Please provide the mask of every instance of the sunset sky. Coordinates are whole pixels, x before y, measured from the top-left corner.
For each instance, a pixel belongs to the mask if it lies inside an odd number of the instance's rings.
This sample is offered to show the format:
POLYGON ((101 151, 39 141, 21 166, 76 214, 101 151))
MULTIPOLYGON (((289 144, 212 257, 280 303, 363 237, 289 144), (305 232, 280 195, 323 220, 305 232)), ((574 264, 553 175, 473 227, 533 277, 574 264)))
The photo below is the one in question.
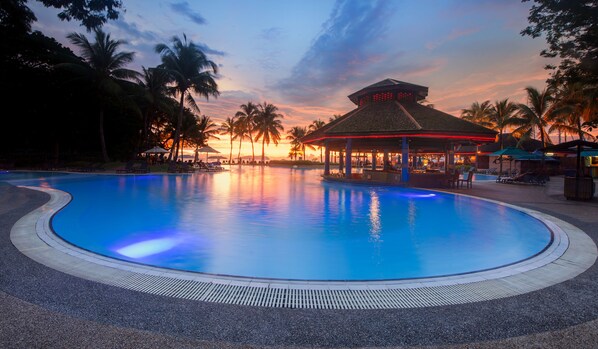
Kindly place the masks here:
MULTIPOLYGON (((122 49, 136 52, 136 59, 129 68, 154 67, 160 63, 160 57, 153 49, 158 42, 170 45, 172 36, 186 36, 200 46, 220 68, 218 83, 221 94, 218 98, 207 101, 198 98, 202 114, 208 115, 218 123, 235 114, 241 104, 251 101, 258 103, 266 101, 275 104, 285 116, 283 123, 286 129, 298 125, 303 126, 318 118, 326 121, 334 114, 344 114, 355 107, 346 96, 366 86, 389 77, 429 87, 428 101, 438 109, 457 116, 473 102, 508 98, 516 102, 525 102, 523 89, 529 85, 543 90, 548 73, 543 67, 550 62, 538 54, 546 45, 544 38, 522 37, 519 32, 526 27, 530 3, 517 1, 467 0, 382 1, 310 0, 293 1, 267 0, 245 1, 143 1, 126 0, 120 20, 108 23, 104 28, 113 38, 129 41, 122 49)), ((36 1, 29 1, 29 5, 39 19, 34 28, 70 47, 66 34, 73 32, 85 33, 91 40, 91 35, 75 22, 61 22, 56 16, 58 11, 46 8, 36 1)), ((269 146, 266 154, 272 158, 286 157, 290 147, 282 142, 278 147, 269 146)), ((228 155, 228 140, 224 138, 220 141, 211 140, 210 145, 228 155)), ((241 152, 247 156, 251 151, 248 141, 241 152)))

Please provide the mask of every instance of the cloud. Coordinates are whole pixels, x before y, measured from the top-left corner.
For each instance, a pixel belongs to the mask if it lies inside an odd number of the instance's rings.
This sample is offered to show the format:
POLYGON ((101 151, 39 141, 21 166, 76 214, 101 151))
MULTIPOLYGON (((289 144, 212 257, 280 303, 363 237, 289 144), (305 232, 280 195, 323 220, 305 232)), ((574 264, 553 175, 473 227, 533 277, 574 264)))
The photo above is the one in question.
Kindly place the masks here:
POLYGON ((388 59, 388 53, 381 54, 374 49, 374 45, 387 34, 387 18, 392 11, 388 7, 389 1, 361 1, 338 0, 328 21, 324 24, 322 32, 314 41, 297 65, 293 68, 290 76, 277 82, 274 87, 278 89, 287 96, 290 100, 301 103, 309 102, 314 103, 320 102, 336 94, 340 87, 344 87, 349 82, 370 82, 371 74, 365 74, 364 70, 374 64, 388 59))
POLYGON ((283 34, 283 29, 279 27, 271 27, 269 28, 263 29, 260 34, 260 38, 267 41, 272 41, 277 40, 281 38, 283 34))
POLYGON ((171 3, 170 6, 173 11, 182 15, 186 17, 196 24, 201 25, 206 24, 207 22, 204 17, 197 12, 193 11, 193 10, 187 1, 180 1, 182 2, 171 3))
POLYGON ((426 46, 427 49, 432 50, 448 42, 450 42, 462 37, 476 33, 480 31, 480 27, 475 27, 477 28, 455 29, 450 33, 446 36, 436 41, 427 43, 426 46))
POLYGON ((130 38, 136 38, 133 40, 140 39, 150 41, 154 41, 154 42, 158 40, 158 36, 154 31, 143 30, 139 29, 137 25, 133 23, 119 19, 110 23, 114 26, 125 33, 125 37, 130 38))

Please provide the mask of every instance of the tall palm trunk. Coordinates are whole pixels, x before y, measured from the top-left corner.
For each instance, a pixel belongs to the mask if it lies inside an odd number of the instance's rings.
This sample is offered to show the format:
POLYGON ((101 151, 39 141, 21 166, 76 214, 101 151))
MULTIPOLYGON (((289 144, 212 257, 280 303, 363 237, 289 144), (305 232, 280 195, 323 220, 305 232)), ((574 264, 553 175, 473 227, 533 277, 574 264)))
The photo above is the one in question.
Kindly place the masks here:
POLYGON ((177 121, 177 126, 175 130, 175 136, 173 142, 173 147, 169 156, 170 161, 173 157, 173 153, 174 155, 174 161, 176 162, 178 158, 178 148, 176 153, 174 153, 174 146, 178 144, 180 137, 180 131, 182 127, 182 123, 184 107, 183 101, 184 102, 185 91, 181 91, 180 104, 179 109, 179 113, 177 121))
POLYGON ((240 156, 242 143, 242 137, 240 137, 238 152, 238 163, 241 164, 241 160, 240 156))
POLYGON ((265 165, 265 150, 264 152, 265 145, 265 141, 263 137, 262 138, 262 156, 261 154, 262 162, 262 166, 265 165))
POLYGON ((99 118, 99 129, 101 146, 103 161, 107 163, 107 162, 111 161, 110 160, 108 156, 105 140, 104 131, 104 109, 100 107, 99 118))
POLYGON ((249 134, 251 143, 252 151, 252 163, 256 162, 255 161, 254 147, 253 136, 251 132, 249 134))
POLYGON ((233 136, 231 132, 230 137, 230 148, 229 161, 229 165, 232 164, 232 159, 233 143, 233 136))

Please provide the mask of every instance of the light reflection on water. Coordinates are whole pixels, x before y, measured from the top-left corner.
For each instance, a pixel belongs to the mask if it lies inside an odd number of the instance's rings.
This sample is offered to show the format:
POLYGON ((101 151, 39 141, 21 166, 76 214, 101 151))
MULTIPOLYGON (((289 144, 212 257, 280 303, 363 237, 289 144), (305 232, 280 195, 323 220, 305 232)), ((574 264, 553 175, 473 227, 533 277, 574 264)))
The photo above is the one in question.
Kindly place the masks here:
POLYGON ((550 242, 550 235, 544 225, 521 212, 483 201, 441 193, 389 187, 374 187, 321 182, 321 169, 311 170, 246 166, 219 173, 198 173, 191 175, 93 176, 78 179, 44 178, 48 185, 71 193, 74 200, 54 217, 53 226, 57 234, 74 244, 104 255, 157 266, 210 273, 254 277, 323 280, 365 280, 410 278, 454 274, 496 267, 522 260, 542 250, 550 242))

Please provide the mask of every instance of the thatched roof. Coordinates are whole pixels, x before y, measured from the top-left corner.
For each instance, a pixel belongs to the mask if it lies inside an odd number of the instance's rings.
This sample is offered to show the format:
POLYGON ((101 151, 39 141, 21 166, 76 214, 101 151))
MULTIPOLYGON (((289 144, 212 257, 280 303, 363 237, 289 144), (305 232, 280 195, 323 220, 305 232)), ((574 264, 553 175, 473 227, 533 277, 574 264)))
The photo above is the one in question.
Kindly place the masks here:
POLYGON ((304 137, 302 141, 306 143, 319 142, 327 138, 352 137, 359 137, 363 138, 381 136, 401 136, 424 137, 453 138, 471 139, 475 141, 486 142, 494 141, 496 132, 476 124, 464 120, 416 102, 400 102, 396 100, 387 101, 367 104, 348 113, 304 137))
POLYGON ((494 141, 497 132, 418 103, 426 97, 428 93, 427 87, 392 79, 385 79, 362 89, 348 96, 359 107, 302 138, 303 143, 321 144, 327 139, 336 139, 351 138, 355 139, 384 138, 414 137, 436 139, 484 143, 494 141))

